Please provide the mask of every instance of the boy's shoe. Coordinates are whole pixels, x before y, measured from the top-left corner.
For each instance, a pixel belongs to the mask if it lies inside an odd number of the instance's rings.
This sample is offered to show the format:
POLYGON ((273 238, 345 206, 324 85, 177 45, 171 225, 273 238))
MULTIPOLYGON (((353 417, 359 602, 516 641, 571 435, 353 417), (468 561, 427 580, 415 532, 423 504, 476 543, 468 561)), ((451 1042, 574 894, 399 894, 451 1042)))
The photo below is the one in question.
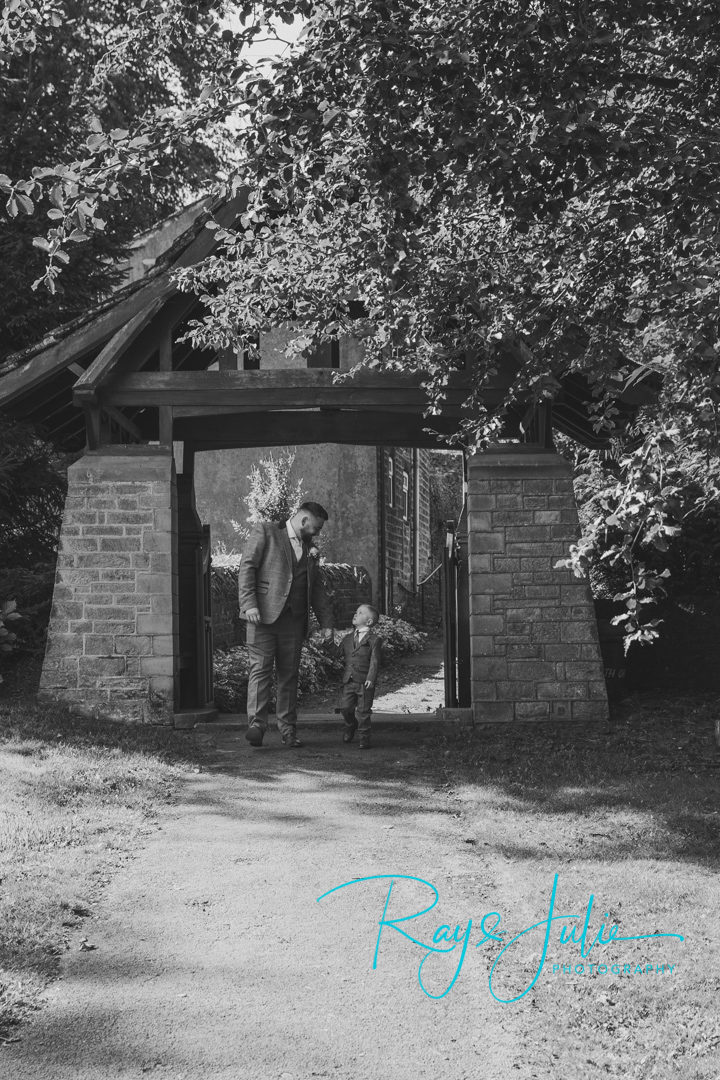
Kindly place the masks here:
POLYGON ((246 740, 254 747, 260 747, 262 744, 264 732, 261 726, 255 722, 249 725, 245 735, 246 740))
POLYGON ((355 734, 358 724, 355 716, 354 709, 340 709, 345 725, 345 729, 343 735, 343 742, 347 743, 351 742, 355 734))
POLYGON ((371 747, 370 740, 366 738, 361 738, 359 744, 359 749, 370 749, 371 747))
POLYGON ((292 748, 301 747, 304 745, 294 732, 282 736, 283 745, 292 748))

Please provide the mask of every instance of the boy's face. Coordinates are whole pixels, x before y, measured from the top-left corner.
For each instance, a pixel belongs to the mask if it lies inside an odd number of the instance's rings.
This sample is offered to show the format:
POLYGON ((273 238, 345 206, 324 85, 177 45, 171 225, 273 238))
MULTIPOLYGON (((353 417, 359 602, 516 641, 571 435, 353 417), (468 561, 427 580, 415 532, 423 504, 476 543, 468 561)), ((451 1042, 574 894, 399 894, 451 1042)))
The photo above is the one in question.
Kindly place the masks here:
POLYGON ((368 626, 372 625, 372 615, 368 608, 361 604, 357 609, 353 617, 352 622, 353 626, 358 627, 368 626))

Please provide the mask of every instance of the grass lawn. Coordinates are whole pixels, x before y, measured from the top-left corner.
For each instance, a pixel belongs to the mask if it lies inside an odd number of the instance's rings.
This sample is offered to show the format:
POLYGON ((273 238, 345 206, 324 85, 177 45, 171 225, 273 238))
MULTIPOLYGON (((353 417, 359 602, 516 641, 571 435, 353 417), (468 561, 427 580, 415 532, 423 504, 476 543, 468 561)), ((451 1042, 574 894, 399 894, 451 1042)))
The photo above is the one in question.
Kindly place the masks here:
MULTIPOLYGON (((577 946, 559 944, 559 928, 551 943, 541 978, 518 1005, 501 1005, 499 1011, 519 1009, 521 1039, 538 1077, 615 1077, 714 1080, 720 1075, 720 755, 712 731, 719 709, 717 697, 643 695, 621 702, 608 731, 573 731, 570 727, 519 725, 513 728, 450 729, 441 739, 442 779, 461 824, 467 849, 467 879, 477 913, 499 910, 510 936, 547 916, 554 875, 558 874, 556 913, 578 915, 581 930, 590 894, 595 895, 587 944, 602 925, 617 924, 620 936, 669 931, 684 934, 684 939, 617 941, 594 948, 584 962, 577 946)), ((511 999, 527 986, 538 963, 538 936, 531 946, 520 941, 494 975, 497 996, 511 999)), ((484 946, 488 971, 502 944, 484 946)))
POLYGON ((172 730, 96 723, 72 716, 62 708, 51 709, 8 699, 0 702, 0 1042, 13 1039, 16 1025, 36 1005, 43 988, 58 969, 70 930, 86 921, 87 947, 91 946, 93 903, 110 875, 129 858, 153 823, 153 816, 158 804, 170 799, 180 775, 192 766, 185 736, 172 730))

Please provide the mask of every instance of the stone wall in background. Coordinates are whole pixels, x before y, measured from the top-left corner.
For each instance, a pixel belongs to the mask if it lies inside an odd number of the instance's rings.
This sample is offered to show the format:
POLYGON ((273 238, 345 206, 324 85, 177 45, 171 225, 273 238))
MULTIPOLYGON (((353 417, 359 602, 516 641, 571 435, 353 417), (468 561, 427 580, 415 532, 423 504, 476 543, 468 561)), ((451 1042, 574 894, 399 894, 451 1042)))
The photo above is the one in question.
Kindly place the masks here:
POLYGON ((227 550, 242 551, 243 541, 233 530, 231 520, 236 520, 246 527, 248 510, 244 500, 250 489, 249 476, 252 466, 272 453, 276 457, 287 449, 296 453, 292 474, 293 481, 302 479, 306 497, 326 507, 329 517, 320 537, 321 550, 328 561, 366 566, 374 587, 378 588, 378 559, 377 452, 375 447, 318 444, 318 445, 208 451, 197 454, 195 465, 195 488, 198 513, 202 521, 210 525, 213 546, 223 544, 227 550))
POLYGON ((361 603, 372 603, 372 583, 369 573, 364 567, 341 563, 326 563, 321 566, 322 578, 332 604, 336 627, 343 628, 351 626, 353 613, 361 603))
MULTIPOLYGON (((223 649, 245 641, 245 622, 239 618, 238 593, 238 566, 213 566, 211 573, 213 634, 214 647, 223 649)), ((333 608, 336 626, 340 628, 350 627, 353 614, 359 603, 372 603, 372 586, 370 576, 364 567, 347 564, 323 563, 320 568, 333 608)))

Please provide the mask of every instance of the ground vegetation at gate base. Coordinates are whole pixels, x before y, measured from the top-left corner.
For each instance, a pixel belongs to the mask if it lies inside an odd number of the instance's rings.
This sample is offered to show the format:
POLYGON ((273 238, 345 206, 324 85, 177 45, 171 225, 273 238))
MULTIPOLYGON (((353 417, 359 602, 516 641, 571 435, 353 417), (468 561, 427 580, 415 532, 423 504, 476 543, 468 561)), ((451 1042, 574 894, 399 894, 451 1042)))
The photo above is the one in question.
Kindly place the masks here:
POLYGON ((0 1055, 3 1042, 16 1038, 20 1021, 37 1007, 44 986, 57 974, 61 957, 68 948, 92 948, 92 915, 106 882, 121 869, 154 826, 156 809, 170 801, 184 772, 198 767, 188 735, 162 728, 95 722, 58 707, 38 706, 26 700, 0 700, 0 972, 0 1055))

